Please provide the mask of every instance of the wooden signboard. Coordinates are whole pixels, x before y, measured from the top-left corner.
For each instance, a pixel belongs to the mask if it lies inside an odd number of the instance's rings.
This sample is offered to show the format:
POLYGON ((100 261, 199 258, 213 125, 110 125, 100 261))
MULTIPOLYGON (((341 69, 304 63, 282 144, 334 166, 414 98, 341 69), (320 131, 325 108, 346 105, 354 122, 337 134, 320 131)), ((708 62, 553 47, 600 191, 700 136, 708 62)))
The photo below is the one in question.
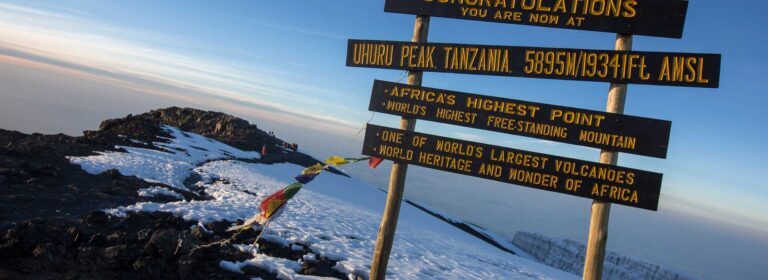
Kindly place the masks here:
POLYGON ((494 22, 572 29, 675 38, 682 37, 688 2, 679 0, 499 0, 454 1, 448 0, 386 0, 385 11, 388 12, 494 22))
POLYGON ((662 179, 662 174, 639 170, 532 152, 408 131, 368 124, 362 154, 391 160, 401 163, 412 164, 435 169, 539 189, 656 211, 658 207, 658 203, 662 179))
POLYGON ((413 118, 536 138, 602 149, 662 158, 666 157, 671 126, 671 122, 667 121, 559 106, 430 88, 375 80, 368 110, 378 112, 398 115, 408 118, 413 118))
POLYGON ((717 54, 676 53, 656 52, 594 50, 576 49, 455 44, 435 43, 419 43, 396 41, 348 40, 347 66, 406 70, 522 77, 553 79, 610 82, 710 88, 719 88, 720 62, 721 56, 717 54))

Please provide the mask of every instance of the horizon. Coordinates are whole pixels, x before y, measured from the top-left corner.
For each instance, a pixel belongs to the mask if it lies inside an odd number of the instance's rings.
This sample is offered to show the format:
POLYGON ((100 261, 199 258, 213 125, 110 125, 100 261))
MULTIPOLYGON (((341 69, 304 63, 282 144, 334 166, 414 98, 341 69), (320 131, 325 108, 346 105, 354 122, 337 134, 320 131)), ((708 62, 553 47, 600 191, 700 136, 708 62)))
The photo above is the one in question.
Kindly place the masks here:
MULTIPOLYGON (((373 79, 396 82, 404 78, 404 71, 345 67, 347 39, 408 41, 411 35, 414 16, 383 13, 383 1, 316 3, 290 1, 266 4, 246 1, 217 2, 193 1, 178 2, 130 1, 37 1, 0 1, 0 82, 7 86, 0 94, 0 129, 78 135, 85 129, 97 129, 100 121, 172 106, 219 111, 243 118, 286 139, 292 139, 322 156, 339 153, 359 155, 362 143, 360 131, 367 122, 396 128, 400 117, 368 112, 368 100, 373 79)), ((760 178, 768 164, 767 132, 760 127, 768 98, 759 91, 765 87, 760 66, 768 63, 768 56, 757 48, 768 36, 759 26, 768 26, 768 19, 759 14, 760 8, 745 10, 738 14, 725 12, 730 4, 697 1, 690 4, 682 40, 634 36, 634 50, 703 53, 722 53, 722 71, 719 89, 685 88, 630 84, 625 114, 673 121, 667 159, 659 159, 621 153, 618 165, 664 174, 659 211, 670 211, 701 222, 727 228, 737 226, 741 235, 768 242, 768 192, 760 178)), ((433 73, 425 73, 423 86, 601 111, 604 110, 609 83, 546 80, 433 73)), ((612 49, 615 34, 433 18, 429 42, 598 49, 612 49)), ((597 162, 600 150, 419 120, 418 132, 597 162)), ((389 168, 375 171, 355 170, 361 177, 380 186, 387 178, 389 168)), ((492 185, 488 180, 463 178, 460 183, 492 185)), ((416 171, 417 176, 435 176, 433 172, 416 171)), ((766 8, 768 3, 753 1, 754 6, 766 8)), ((419 187, 420 178, 413 178, 408 182, 419 187)), ((407 195, 426 195, 412 190, 407 195)))

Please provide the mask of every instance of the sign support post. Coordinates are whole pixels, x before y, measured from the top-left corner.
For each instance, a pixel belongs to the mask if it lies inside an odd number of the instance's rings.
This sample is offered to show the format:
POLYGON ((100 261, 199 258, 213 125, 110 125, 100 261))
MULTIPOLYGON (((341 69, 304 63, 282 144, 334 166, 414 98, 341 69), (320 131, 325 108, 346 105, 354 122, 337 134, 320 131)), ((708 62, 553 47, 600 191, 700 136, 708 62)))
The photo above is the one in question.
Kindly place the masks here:
MULTIPOLYGON (((587 243, 583 275, 583 279, 588 280, 600 280, 602 275, 607 239, 611 203, 594 200, 591 207, 591 213, 588 242, 587 243)), ((619 114, 623 114, 624 110, 628 84, 611 83, 608 96, 606 108, 606 112, 619 114)), ((630 51, 632 48, 632 35, 617 34, 615 45, 615 50, 620 51, 630 51)), ((617 165, 619 152, 614 152, 602 150, 600 156, 600 163, 613 165, 617 165)))
MULTIPOLYGON (((404 190, 405 179, 407 171, 407 164, 403 163, 394 162, 391 171, 385 207, 379 229, 374 253, 371 265, 370 280, 381 280, 385 279, 386 272, 389 256, 392 248, 404 190)), ((412 38, 412 42, 420 43, 427 41, 430 20, 429 16, 416 16, 412 38)), ((423 71, 409 71, 407 78, 407 84, 411 85, 420 86, 422 82, 423 71)), ((407 131, 415 131, 416 119, 402 117, 400 128, 407 131)))

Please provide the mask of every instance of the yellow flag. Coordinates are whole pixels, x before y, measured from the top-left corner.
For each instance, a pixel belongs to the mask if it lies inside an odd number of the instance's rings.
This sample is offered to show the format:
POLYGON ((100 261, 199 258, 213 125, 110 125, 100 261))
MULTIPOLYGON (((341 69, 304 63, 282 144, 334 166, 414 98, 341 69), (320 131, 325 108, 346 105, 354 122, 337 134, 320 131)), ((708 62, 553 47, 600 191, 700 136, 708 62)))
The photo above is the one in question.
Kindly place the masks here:
POLYGON ((326 164, 328 165, 337 166, 347 164, 351 162, 348 160, 339 156, 332 156, 326 160, 325 161, 326 164))
POLYGON ((303 170, 302 173, 303 174, 305 175, 318 174, 323 170, 325 169, 325 166, 318 163, 303 170))

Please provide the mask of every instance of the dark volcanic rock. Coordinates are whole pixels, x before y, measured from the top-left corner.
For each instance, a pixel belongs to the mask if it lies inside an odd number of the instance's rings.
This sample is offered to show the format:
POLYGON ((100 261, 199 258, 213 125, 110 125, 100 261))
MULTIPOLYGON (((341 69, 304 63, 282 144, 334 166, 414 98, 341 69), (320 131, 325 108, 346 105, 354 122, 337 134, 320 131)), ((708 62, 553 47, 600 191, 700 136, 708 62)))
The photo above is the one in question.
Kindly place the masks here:
POLYGON ((250 124, 245 120, 219 112, 205 111, 188 108, 171 107, 152 111, 138 115, 130 115, 124 118, 107 120, 102 122, 98 131, 86 131, 86 138, 93 139, 116 141, 122 142, 126 138, 135 139, 149 143, 162 140, 156 136, 166 136, 165 132, 157 125, 161 124, 176 127, 182 130, 196 133, 207 137, 213 138, 243 150, 261 150, 262 145, 266 143, 274 145, 282 141, 270 136, 255 125, 250 124))
POLYGON ((176 248, 179 232, 174 229, 164 229, 155 232, 149 240, 145 247, 144 252, 150 254, 156 254, 162 256, 163 258, 170 259, 174 257, 174 253, 176 248))
POLYGON ((191 230, 191 234, 196 238, 200 240, 206 240, 213 236, 213 233, 209 232, 205 229, 199 225, 194 227, 191 230))
POLYGON ((332 268, 336 265, 336 261, 332 261, 324 257, 314 261, 307 261, 303 262, 300 272, 302 274, 319 276, 326 277, 331 277, 343 279, 349 278, 347 276, 332 268))
POLYGON ((247 265, 243 267, 242 266, 241 271, 250 275, 254 275, 263 279, 264 280, 270 280, 277 279, 277 278, 268 272, 259 268, 255 266, 249 265, 247 265))
POLYGON ((70 163, 66 156, 83 156, 90 155, 97 151, 113 150, 114 145, 104 145, 92 142, 81 137, 72 137, 64 135, 46 135, 34 134, 30 135, 0 129, 0 193, 0 229, 8 228, 21 221, 37 217, 42 218, 57 218, 70 219, 84 215, 96 209, 112 208, 148 200, 137 195, 137 189, 158 185, 149 183, 132 176, 123 176, 117 170, 97 175, 88 174, 78 166, 70 163))
MULTIPOLYGON (((267 163, 273 163, 290 162, 307 167, 320 162, 304 153, 288 152, 278 147, 295 144, 280 139, 258 129, 257 125, 251 124, 246 120, 219 112, 206 111, 189 108, 170 107, 136 115, 130 115, 124 118, 107 120, 102 122, 98 131, 86 131, 84 138, 97 143, 118 143, 129 146, 138 146, 129 140, 134 139, 148 143, 164 140, 156 136, 169 136, 161 129, 160 125, 166 125, 176 127, 182 130, 196 133, 214 139, 243 150, 258 151, 265 147, 268 152, 266 156, 256 162, 267 163)), ((347 176, 331 167, 330 171, 343 176, 347 176)))
POLYGON ((41 243, 36 246, 32 253, 35 258, 39 260, 41 265, 46 268, 56 267, 62 264, 63 261, 66 256, 66 248, 61 244, 56 244, 49 242, 47 243, 41 243))
POLYGON ((86 222, 91 225, 99 225, 107 223, 109 218, 107 214, 105 212, 101 211, 91 211, 86 218, 86 222))
POLYGON ((205 225, 207 229, 218 235, 222 235, 226 234, 226 229, 230 227, 231 223, 227 221, 214 221, 209 223, 205 225))
POLYGON ((248 254, 243 253, 228 245, 203 243, 193 237, 191 229, 194 222, 168 223, 170 214, 143 213, 128 213, 127 218, 111 218, 108 223, 95 224, 84 222, 89 218, 68 220, 56 219, 45 220, 39 219, 26 221, 0 234, 0 279, 65 279, 75 276, 85 279, 156 279, 160 278, 177 279, 248 279, 243 275, 232 273, 218 267, 218 262, 224 259, 242 261, 251 258, 248 254), (92 237, 90 241, 78 241, 80 235, 88 235, 92 237), (151 232, 151 237, 136 237, 141 235, 148 236, 151 232), (194 250, 199 247, 208 249, 194 250))

